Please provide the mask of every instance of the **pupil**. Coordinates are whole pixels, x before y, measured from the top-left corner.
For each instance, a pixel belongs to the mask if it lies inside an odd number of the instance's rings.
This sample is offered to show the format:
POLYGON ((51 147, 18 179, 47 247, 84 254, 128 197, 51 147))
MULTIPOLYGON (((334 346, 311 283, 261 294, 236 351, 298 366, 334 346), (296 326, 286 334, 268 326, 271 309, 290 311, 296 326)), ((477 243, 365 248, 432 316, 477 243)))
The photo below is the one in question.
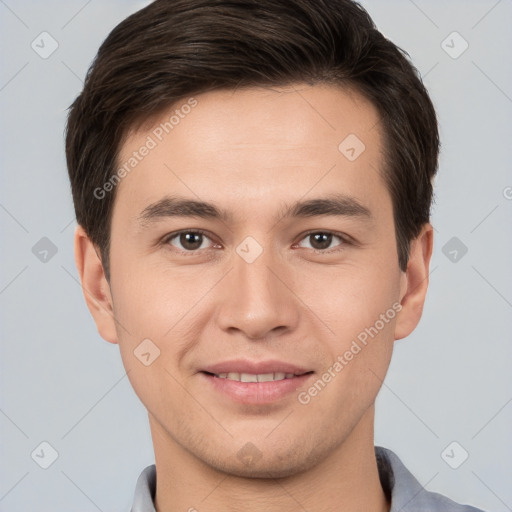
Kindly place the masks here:
POLYGON ((198 233, 182 233, 180 236, 180 242, 182 246, 188 249, 196 249, 200 247, 202 243, 202 235, 198 233))
POLYGON ((313 235, 312 234, 314 242, 311 244, 313 248, 318 249, 324 249, 328 248, 331 243, 333 234, 322 233, 318 233, 313 235))

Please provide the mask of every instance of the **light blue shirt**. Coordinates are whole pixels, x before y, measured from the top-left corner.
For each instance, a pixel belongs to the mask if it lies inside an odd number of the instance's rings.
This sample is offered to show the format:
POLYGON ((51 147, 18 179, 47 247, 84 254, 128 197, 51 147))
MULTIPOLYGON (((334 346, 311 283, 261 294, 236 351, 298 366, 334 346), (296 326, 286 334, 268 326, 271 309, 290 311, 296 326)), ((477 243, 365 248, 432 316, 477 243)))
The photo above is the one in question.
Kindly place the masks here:
MULTIPOLYGON (((467 505, 460 505, 437 493, 426 491, 392 451, 381 447, 375 447, 380 479, 384 491, 391 501, 390 512, 484 512, 480 509, 467 505)), ((139 477, 136 486, 134 500, 131 512, 156 512, 153 501, 156 489, 156 468, 154 464, 145 468, 139 477)))

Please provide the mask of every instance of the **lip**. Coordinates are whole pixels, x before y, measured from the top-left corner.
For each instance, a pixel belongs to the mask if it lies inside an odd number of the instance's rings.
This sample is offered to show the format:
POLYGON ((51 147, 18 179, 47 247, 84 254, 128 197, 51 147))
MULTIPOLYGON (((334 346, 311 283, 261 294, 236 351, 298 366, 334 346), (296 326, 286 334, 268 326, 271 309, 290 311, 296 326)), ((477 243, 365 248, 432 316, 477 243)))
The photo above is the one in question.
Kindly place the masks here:
POLYGON ((271 404, 278 401, 295 392, 302 387, 314 376, 314 372, 303 367, 280 361, 266 361, 256 362, 244 360, 234 360, 210 365, 198 374, 217 392, 240 404, 257 405, 271 404), (294 377, 276 381, 260 382, 241 382, 225 378, 220 378, 212 374, 229 373, 231 372, 256 374, 281 372, 289 374, 293 373, 294 377))
POLYGON ((276 360, 254 361, 238 359, 237 360, 225 361, 210 365, 202 369, 202 371, 214 374, 227 373, 233 372, 240 373, 260 374, 281 372, 287 374, 293 373, 298 376, 313 370, 307 368, 281 361, 276 360))

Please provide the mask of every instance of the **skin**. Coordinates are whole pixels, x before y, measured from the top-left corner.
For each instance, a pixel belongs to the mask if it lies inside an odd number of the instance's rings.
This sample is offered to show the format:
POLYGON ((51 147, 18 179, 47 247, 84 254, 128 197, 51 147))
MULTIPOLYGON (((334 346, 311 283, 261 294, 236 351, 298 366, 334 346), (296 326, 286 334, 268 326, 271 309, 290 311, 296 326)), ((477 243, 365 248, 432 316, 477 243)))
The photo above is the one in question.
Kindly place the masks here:
MULTIPOLYGON (((420 319, 427 289, 433 234, 429 223, 412 242, 407 272, 399 270, 391 198, 383 180, 382 136, 376 108, 356 92, 330 86, 300 84, 275 89, 253 88, 197 94, 197 106, 118 184, 111 227, 110 284, 105 278, 97 250, 79 225, 75 235, 76 262, 87 303, 102 338, 118 345, 131 384, 148 411, 157 468, 156 508, 159 512, 238 510, 276 512, 304 510, 385 511, 390 509, 380 485, 374 451, 374 403, 391 359, 394 341, 410 334, 420 319), (283 360, 313 370, 318 379, 349 347, 358 334, 374 324, 394 304, 401 304, 401 311, 306 405, 300 403, 295 392, 270 405, 240 405, 206 385, 199 371, 208 364, 234 358, 283 360), (167 194, 210 202, 229 212, 232 218, 163 217, 142 224, 139 218, 144 209, 167 194), (302 218, 282 217, 284 204, 328 196, 335 191, 352 198, 368 209, 372 216, 325 215, 302 218), (355 134, 365 144, 366 150, 352 163, 337 148, 348 134, 355 134), (207 231, 198 250, 167 236, 187 228, 207 231), (249 235, 264 249, 252 264, 241 258, 235 249, 249 235), (148 367, 133 354, 137 346, 149 337, 161 353, 148 367), (246 465, 237 454, 249 442, 262 454, 246 465), (307 231, 343 233, 320 246, 307 231)), ((125 162, 176 106, 148 127, 132 132, 121 148, 118 162, 125 162)))

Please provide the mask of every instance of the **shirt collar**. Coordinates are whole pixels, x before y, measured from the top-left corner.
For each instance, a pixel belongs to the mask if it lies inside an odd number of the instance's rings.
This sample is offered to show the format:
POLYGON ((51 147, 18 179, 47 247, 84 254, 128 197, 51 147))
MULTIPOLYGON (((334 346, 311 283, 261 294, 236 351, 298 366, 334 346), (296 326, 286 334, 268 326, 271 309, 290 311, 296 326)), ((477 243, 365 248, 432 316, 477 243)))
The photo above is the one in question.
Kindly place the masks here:
POLYGON ((137 481, 136 486, 133 504, 131 512, 156 512, 154 505, 154 500, 156 489, 156 467, 154 464, 145 468, 140 475, 137 481))

